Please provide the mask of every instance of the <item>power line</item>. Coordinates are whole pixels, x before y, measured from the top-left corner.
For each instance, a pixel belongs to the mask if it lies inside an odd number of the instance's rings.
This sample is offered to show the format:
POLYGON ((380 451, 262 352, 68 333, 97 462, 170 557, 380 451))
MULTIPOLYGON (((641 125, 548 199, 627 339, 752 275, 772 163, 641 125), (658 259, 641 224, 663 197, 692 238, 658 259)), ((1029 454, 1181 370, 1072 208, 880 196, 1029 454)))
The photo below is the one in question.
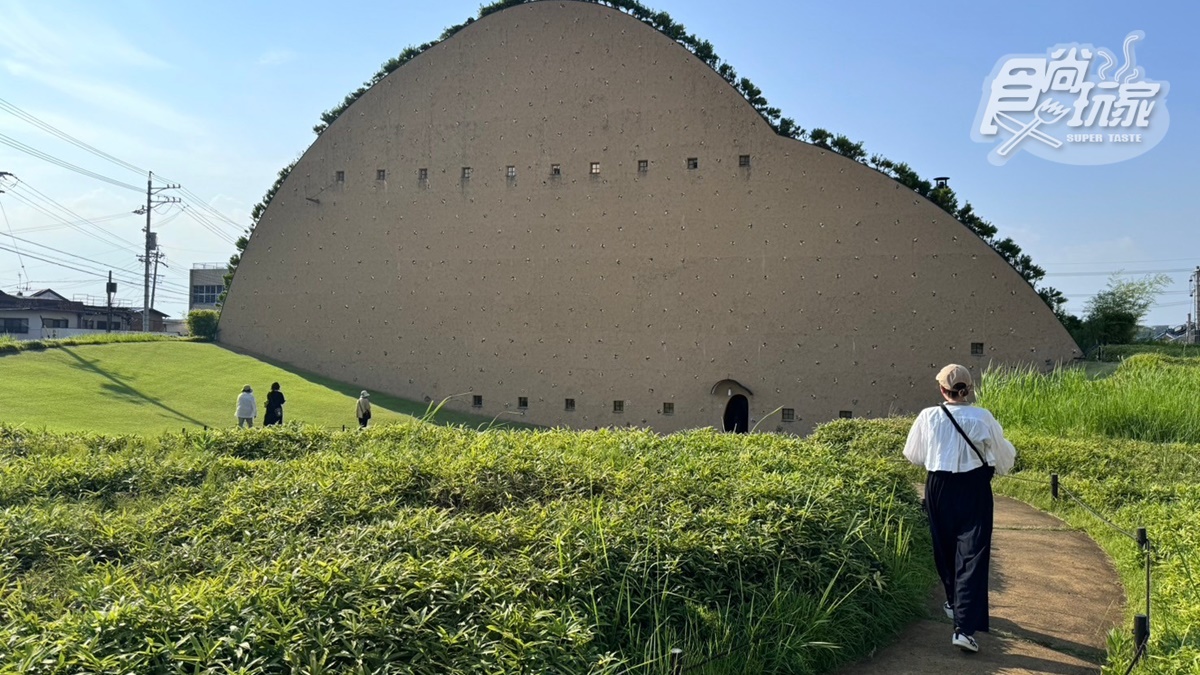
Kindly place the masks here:
POLYGON ((35 116, 21 109, 10 102, 0 98, 0 109, 9 113, 47 132, 54 136, 90 153, 140 175, 147 173, 147 171, 96 148, 72 136, 41 120, 35 116))
POLYGON ((83 168, 32 147, 3 134, 0 134, 0 143, 35 157, 85 176, 111 184, 115 186, 140 192, 140 188, 118 180, 83 168))
POLYGON ((1190 268, 1181 268, 1177 269, 1145 270, 1129 271, 1131 270, 1123 270, 1092 272, 1047 272, 1044 276, 1065 277, 1098 276, 1127 275, 1142 275, 1159 274, 1190 273, 1194 270, 1190 268))
MULTIPOLYGON (((110 235, 113 239, 101 236, 69 221, 35 201, 33 196, 14 190, 9 193, 12 197, 43 214, 62 223, 68 227, 99 241, 111 246, 117 246, 129 250, 135 250, 133 244, 115 235, 110 235)), ((31 188, 34 193, 44 200, 74 217, 85 222, 90 222, 37 191, 31 188)), ((110 234, 102 228, 95 226, 101 233, 110 234)), ((26 184, 18 183, 18 187, 30 187, 26 184)))

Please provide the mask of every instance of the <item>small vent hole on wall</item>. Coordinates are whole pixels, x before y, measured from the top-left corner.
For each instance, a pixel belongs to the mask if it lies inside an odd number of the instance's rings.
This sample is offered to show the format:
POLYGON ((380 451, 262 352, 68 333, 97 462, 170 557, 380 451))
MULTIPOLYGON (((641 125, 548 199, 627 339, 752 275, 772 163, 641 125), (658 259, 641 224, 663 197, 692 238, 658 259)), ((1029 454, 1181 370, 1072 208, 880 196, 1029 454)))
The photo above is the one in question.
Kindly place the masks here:
POLYGON ((387 172, 386 169, 377 169, 376 176, 376 181, 385 181, 387 172))
POLYGON ((751 164, 750 159, 750 155, 739 155, 738 166, 744 168, 750 167, 751 164))
POLYGON ((506 166, 506 177, 511 180, 515 179, 517 175, 516 167, 512 165, 506 166))
POLYGON ((528 401, 528 397, 520 396, 522 397, 518 397, 518 408, 523 410, 529 408, 528 401))
POLYGON ((691 158, 687 158, 686 163, 688 170, 694 170, 698 169, 698 158, 692 157, 691 158))
POLYGON ((561 164, 551 164, 550 173, 551 177, 559 177, 562 175, 561 168, 561 164))
POLYGON ((345 183, 345 170, 337 170, 335 174, 335 181, 339 183, 345 183))
POLYGON ((622 400, 613 400, 613 413, 623 413, 625 406, 625 402, 622 400))
POLYGON ((839 413, 839 418, 846 419, 851 419, 853 416, 852 411, 844 410, 840 410, 839 413))
POLYGON ((639 174, 644 174, 648 172, 648 160, 638 160, 637 166, 637 170, 639 174))
POLYGON ((984 355, 984 343, 980 342, 972 342, 970 347, 970 351, 971 355, 978 356, 984 355))
POLYGON ((471 179, 472 173, 472 167, 462 167, 461 175, 463 182, 471 179))
POLYGON ((472 400, 472 406, 480 409, 483 405, 483 399, 482 395, 473 395, 472 400))
POLYGON ((564 405, 564 410, 570 412, 576 410, 576 404, 575 399, 571 398, 566 398, 564 405))
POLYGON ((783 408, 781 411, 781 418, 783 422, 794 422, 796 418, 795 417, 795 412, 794 408, 783 408))
POLYGON ((418 181, 423 183, 428 181, 428 168, 418 168, 418 181))
POLYGON ((589 172, 592 175, 600 175, 600 162, 591 162, 589 172))
POLYGON ((664 402, 662 406, 662 415, 674 415, 674 406, 673 402, 664 402))

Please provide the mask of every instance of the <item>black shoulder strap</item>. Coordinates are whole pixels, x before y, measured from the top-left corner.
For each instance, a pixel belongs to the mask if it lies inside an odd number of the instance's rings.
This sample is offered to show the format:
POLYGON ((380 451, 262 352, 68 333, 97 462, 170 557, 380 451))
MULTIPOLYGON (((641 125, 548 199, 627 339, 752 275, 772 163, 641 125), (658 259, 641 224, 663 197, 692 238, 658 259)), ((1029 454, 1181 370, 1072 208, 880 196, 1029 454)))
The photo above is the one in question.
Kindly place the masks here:
POLYGON ((983 455, 980 451, 974 444, 944 404, 939 404, 939 406, 950 420, 958 432, 977 455, 984 466, 989 466, 983 455))

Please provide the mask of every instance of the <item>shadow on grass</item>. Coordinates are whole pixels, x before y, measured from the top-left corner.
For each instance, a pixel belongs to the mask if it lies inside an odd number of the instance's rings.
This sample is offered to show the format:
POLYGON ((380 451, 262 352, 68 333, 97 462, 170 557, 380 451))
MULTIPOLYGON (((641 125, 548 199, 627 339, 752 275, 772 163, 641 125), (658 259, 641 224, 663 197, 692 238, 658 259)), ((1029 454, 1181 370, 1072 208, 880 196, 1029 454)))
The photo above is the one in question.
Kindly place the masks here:
POLYGON ((188 421, 199 426, 205 426, 206 423, 189 416, 146 395, 111 373, 99 367, 93 362, 87 360, 75 353, 73 349, 62 346, 61 351, 67 354, 78 363, 71 367, 90 371, 108 380, 108 383, 102 383, 101 387, 110 394, 127 399, 134 403, 140 400, 159 408, 181 420, 188 421))
MULTIPOLYGON (((285 371, 306 381, 338 392, 356 399, 363 388, 357 385, 343 382, 300 369, 291 364, 218 343, 210 343, 217 347, 231 353, 247 356, 285 371)), ((503 415, 517 415, 522 413, 504 411, 495 418, 481 415, 475 415, 442 409, 430 422, 437 425, 448 426, 462 426, 479 429, 494 428, 523 429, 537 429, 544 428, 537 425, 503 419, 503 415)), ((428 403, 418 402, 371 390, 371 399, 372 406, 421 419, 433 408, 437 408, 438 400, 428 403)))

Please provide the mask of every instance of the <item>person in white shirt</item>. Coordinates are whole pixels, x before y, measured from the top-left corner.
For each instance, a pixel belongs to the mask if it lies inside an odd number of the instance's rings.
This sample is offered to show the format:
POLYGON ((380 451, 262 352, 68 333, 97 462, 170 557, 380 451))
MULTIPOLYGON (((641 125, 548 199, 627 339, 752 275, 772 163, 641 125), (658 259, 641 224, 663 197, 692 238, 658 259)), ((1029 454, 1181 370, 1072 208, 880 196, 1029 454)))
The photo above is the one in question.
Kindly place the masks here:
POLYGON ((252 429, 257 410, 256 401, 250 385, 245 385, 237 400, 236 412, 235 413, 238 420, 238 428, 245 426, 252 429))
POLYGON ((1016 454, 1015 448, 1004 436, 1000 425, 989 411, 973 405, 973 381, 970 371, 964 366, 952 364, 943 368, 936 377, 944 403, 924 409, 918 416, 910 430, 904 450, 905 457, 912 463, 926 468, 925 501, 931 531, 935 564, 946 593, 945 614, 956 622, 951 644, 969 652, 977 652, 979 648, 973 636, 976 632, 989 630, 988 583, 993 516, 993 496, 990 483, 994 473, 1006 474, 1012 469, 1016 454))

